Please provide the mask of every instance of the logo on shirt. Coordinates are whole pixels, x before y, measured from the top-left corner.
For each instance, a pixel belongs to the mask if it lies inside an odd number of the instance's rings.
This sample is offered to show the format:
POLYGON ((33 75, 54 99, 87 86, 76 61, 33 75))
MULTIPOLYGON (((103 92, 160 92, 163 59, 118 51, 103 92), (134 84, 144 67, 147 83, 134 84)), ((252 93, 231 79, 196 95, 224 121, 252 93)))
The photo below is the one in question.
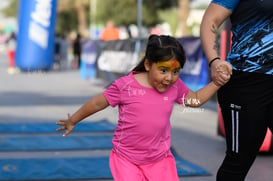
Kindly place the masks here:
POLYGON ((142 96, 146 94, 146 91, 142 89, 138 88, 132 88, 130 85, 128 88, 128 95, 131 96, 142 96))
POLYGON ((205 111, 204 108, 197 108, 187 107, 187 105, 197 105, 197 106, 201 104, 199 103, 201 103, 199 99, 193 98, 187 98, 186 99, 185 94, 183 94, 182 101, 182 112, 185 113, 201 113, 205 111))
POLYGON ((168 101, 169 98, 166 96, 164 96, 163 99, 164 101, 168 101))

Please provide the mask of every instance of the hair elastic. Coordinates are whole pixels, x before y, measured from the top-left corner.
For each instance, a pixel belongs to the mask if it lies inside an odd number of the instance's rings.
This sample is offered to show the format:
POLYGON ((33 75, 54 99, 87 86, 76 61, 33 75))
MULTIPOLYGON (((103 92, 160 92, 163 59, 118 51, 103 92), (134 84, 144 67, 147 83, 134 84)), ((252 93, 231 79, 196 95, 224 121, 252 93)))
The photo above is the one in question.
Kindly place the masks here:
POLYGON ((209 67, 211 67, 211 64, 216 60, 220 60, 220 57, 216 57, 212 59, 209 63, 209 67))

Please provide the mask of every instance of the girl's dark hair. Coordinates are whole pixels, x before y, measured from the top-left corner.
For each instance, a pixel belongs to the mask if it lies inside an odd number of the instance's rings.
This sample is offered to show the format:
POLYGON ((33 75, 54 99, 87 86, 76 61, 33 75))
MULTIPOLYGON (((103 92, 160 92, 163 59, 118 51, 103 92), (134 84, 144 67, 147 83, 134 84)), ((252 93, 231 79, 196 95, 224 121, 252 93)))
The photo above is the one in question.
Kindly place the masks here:
POLYGON ((144 72, 146 72, 144 65, 144 61, 147 59, 150 64, 155 63, 162 61, 166 61, 170 60, 174 58, 178 60, 181 66, 182 69, 184 65, 186 60, 185 52, 182 46, 178 41, 178 40, 173 37, 165 35, 159 35, 161 36, 155 35, 150 35, 148 39, 145 55, 138 65, 133 69, 133 71, 144 72))

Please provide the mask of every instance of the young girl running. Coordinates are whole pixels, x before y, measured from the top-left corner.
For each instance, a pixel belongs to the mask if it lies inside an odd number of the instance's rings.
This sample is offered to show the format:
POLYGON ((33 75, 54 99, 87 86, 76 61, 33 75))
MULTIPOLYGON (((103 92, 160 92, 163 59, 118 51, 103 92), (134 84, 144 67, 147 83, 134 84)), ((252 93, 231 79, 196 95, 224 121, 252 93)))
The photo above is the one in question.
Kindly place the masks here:
MULTIPOLYGON (((67 136, 74 128, 78 122, 91 115, 106 108, 108 106, 119 106, 119 120, 112 140, 113 146, 110 156, 109 165, 114 180, 119 181, 126 181, 129 177, 131 181, 179 181, 176 168, 175 160, 170 150, 171 137, 170 132, 170 118, 174 103, 182 104, 187 106, 196 107, 200 106, 212 97, 219 88, 212 82, 196 92, 191 91, 179 78, 179 73, 186 60, 185 53, 181 44, 173 37, 161 35, 162 36, 151 35, 148 40, 145 56, 129 75, 120 78, 115 81, 102 93, 91 99, 86 103, 76 112, 70 117, 68 114, 68 119, 61 120, 56 123, 61 126, 58 130, 66 130, 63 136, 67 136)), ((229 72, 223 72, 223 83, 227 82, 230 77, 229 72)))

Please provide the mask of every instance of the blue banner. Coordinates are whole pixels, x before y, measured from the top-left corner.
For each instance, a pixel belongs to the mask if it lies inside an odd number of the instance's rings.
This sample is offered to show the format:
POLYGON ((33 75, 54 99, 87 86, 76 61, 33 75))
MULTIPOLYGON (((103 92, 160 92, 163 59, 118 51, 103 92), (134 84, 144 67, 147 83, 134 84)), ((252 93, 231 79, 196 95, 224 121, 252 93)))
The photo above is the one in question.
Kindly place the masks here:
POLYGON ((183 68, 180 73, 180 77, 183 81, 191 90, 196 91, 208 84, 210 80, 210 75, 208 71, 208 66, 206 58, 201 45, 201 41, 199 37, 184 37, 182 38, 178 38, 178 40, 182 45, 185 51, 187 60, 183 68))
MULTIPOLYGON (((138 62, 138 58, 135 53, 136 40, 132 39, 126 40, 119 40, 106 42, 102 41, 97 41, 98 45, 98 55, 97 60, 98 76, 109 82, 113 81, 121 76, 126 75, 138 62)), ((208 71, 208 65, 201 44, 200 37, 184 37, 182 38, 178 38, 178 41, 182 44, 185 51, 187 60, 183 68, 180 73, 180 77, 191 90, 195 91, 205 86, 210 80, 210 75, 208 71)), ((146 39, 141 41, 141 58, 145 51, 146 46, 147 42, 146 39)))
POLYGON ((18 20, 19 24, 17 40, 16 57, 16 66, 24 71, 49 70, 53 64, 54 58, 54 43, 55 25, 57 2, 57 0, 21 0, 19 7, 19 13, 18 20))

